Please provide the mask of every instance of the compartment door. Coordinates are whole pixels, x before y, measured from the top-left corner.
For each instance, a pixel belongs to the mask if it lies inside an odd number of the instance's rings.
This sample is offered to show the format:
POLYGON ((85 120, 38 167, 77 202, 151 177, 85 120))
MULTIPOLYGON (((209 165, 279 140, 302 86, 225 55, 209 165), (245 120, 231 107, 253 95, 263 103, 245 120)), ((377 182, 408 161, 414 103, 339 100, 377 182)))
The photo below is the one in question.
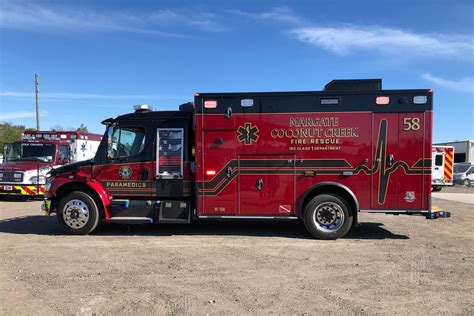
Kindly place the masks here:
POLYGON ((295 162, 294 155, 239 155, 239 215, 244 216, 292 216, 295 212, 295 162))
POLYGON ((425 171, 423 167, 424 147, 424 130, 425 130, 423 113, 399 113, 399 119, 398 156, 396 160, 398 167, 396 171, 398 183, 397 194, 397 205, 399 209, 423 209, 423 204, 424 190, 431 190, 431 187, 424 188, 423 183, 424 173, 430 171, 425 171))
POLYGON ((372 142, 373 162, 372 185, 372 202, 371 204, 373 209, 381 209, 390 210, 397 209, 398 205, 397 200, 397 176, 395 162, 398 156, 398 113, 382 113, 378 114, 373 114, 373 129, 372 142))
POLYGON ((210 131, 206 130, 203 134, 203 155, 202 179, 204 179, 199 190, 200 197, 202 198, 203 215, 218 215, 222 216, 233 215, 237 214, 237 171, 236 148, 235 140, 236 138, 236 132, 227 130, 222 131, 210 131))
POLYGON ((423 194, 425 189, 423 185, 423 176, 425 172, 423 168, 424 146, 424 120, 423 113, 381 113, 373 115, 374 121, 372 141, 373 145, 374 161, 372 179, 372 208, 390 210, 416 210, 422 208, 423 194))

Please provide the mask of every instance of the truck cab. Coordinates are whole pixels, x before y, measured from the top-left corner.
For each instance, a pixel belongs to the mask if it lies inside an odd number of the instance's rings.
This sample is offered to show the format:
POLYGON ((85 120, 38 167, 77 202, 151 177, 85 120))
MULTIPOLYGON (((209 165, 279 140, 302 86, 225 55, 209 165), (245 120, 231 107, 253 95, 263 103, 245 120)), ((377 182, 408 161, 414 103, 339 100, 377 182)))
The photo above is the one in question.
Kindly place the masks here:
POLYGON ((100 217, 111 223, 189 223, 191 215, 194 161, 193 152, 193 119, 192 106, 187 105, 191 110, 151 112, 149 107, 143 105, 136 108, 136 112, 105 120, 106 130, 95 156, 92 160, 68 165, 54 169, 51 173, 55 181, 48 180, 45 193, 47 213, 59 209, 65 212, 58 212, 58 218, 63 227, 74 233, 81 233, 93 231, 100 217))
POLYGON ((44 186, 46 174, 50 171, 53 166, 63 165, 69 162, 70 158, 70 149, 69 144, 65 142, 61 143, 38 141, 17 141, 10 145, 4 156, 6 157, 4 163, 0 165, 0 196, 17 195, 25 195, 32 196, 41 195, 43 192, 42 184, 44 186))
POLYGON ((44 193, 44 187, 47 174, 52 168, 62 166, 74 161, 89 159, 94 155, 100 140, 100 135, 76 132, 40 131, 25 131, 22 136, 22 140, 14 142, 4 147, 4 161, 0 166, 0 198, 4 198, 8 196, 20 196, 33 198, 42 196, 44 193))

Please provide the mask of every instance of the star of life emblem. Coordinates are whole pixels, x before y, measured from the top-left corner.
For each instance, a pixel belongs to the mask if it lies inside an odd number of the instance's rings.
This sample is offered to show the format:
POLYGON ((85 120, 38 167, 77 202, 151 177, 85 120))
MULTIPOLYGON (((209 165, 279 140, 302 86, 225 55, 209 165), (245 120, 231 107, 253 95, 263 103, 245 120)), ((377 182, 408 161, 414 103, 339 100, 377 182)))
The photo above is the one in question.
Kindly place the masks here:
POLYGON ((240 126, 237 131, 238 132, 238 136, 237 137, 240 142, 244 142, 246 144, 244 145, 249 145, 253 142, 257 142, 258 138, 259 138, 258 134, 259 130, 256 126, 252 126, 251 123, 245 123, 244 126, 240 126))

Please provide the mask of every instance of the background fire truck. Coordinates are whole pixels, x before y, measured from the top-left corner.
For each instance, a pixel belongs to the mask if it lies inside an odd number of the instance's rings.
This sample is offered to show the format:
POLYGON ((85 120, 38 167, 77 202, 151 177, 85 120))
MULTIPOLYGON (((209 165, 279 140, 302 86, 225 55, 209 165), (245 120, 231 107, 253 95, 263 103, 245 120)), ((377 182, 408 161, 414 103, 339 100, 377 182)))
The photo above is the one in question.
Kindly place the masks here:
POLYGON ((310 233, 317 238, 332 239, 344 236, 357 221, 358 211, 397 214, 420 214, 429 217, 431 212, 432 90, 381 90, 381 80, 335 80, 326 85, 324 91, 295 92, 197 93, 193 103, 181 106, 179 111, 150 111, 147 106, 137 106, 136 112, 105 120, 106 132, 94 160, 55 168, 46 186, 44 209, 47 213, 56 212, 59 224, 70 234, 87 234, 94 230, 100 220, 113 223, 187 223, 195 219, 237 219, 242 218, 301 219, 310 233))
POLYGON ((22 140, 8 145, 4 148, 4 163, 0 164, 0 199, 9 195, 34 197, 43 195, 46 174, 50 171, 52 167, 63 165, 71 162, 75 162, 90 159, 94 157, 101 139, 101 135, 95 134, 78 132, 38 131, 25 131, 22 135, 22 140))
POLYGON ((454 153, 454 146, 432 146, 432 185, 433 191, 441 191, 443 186, 453 186, 453 175, 454 153))

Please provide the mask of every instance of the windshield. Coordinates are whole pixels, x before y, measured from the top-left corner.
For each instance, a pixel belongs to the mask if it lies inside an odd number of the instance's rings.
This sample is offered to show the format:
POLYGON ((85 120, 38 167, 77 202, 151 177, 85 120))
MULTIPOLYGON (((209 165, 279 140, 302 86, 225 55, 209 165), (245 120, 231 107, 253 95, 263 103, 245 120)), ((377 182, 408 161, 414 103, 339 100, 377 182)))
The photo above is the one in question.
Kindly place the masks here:
POLYGON ((22 142, 15 142, 12 146, 8 154, 7 161, 31 161, 52 162, 55 156, 56 146, 52 144, 34 143, 22 142))
POLYGON ((456 165, 455 163, 454 168, 454 173, 464 173, 469 169, 471 165, 456 165))

